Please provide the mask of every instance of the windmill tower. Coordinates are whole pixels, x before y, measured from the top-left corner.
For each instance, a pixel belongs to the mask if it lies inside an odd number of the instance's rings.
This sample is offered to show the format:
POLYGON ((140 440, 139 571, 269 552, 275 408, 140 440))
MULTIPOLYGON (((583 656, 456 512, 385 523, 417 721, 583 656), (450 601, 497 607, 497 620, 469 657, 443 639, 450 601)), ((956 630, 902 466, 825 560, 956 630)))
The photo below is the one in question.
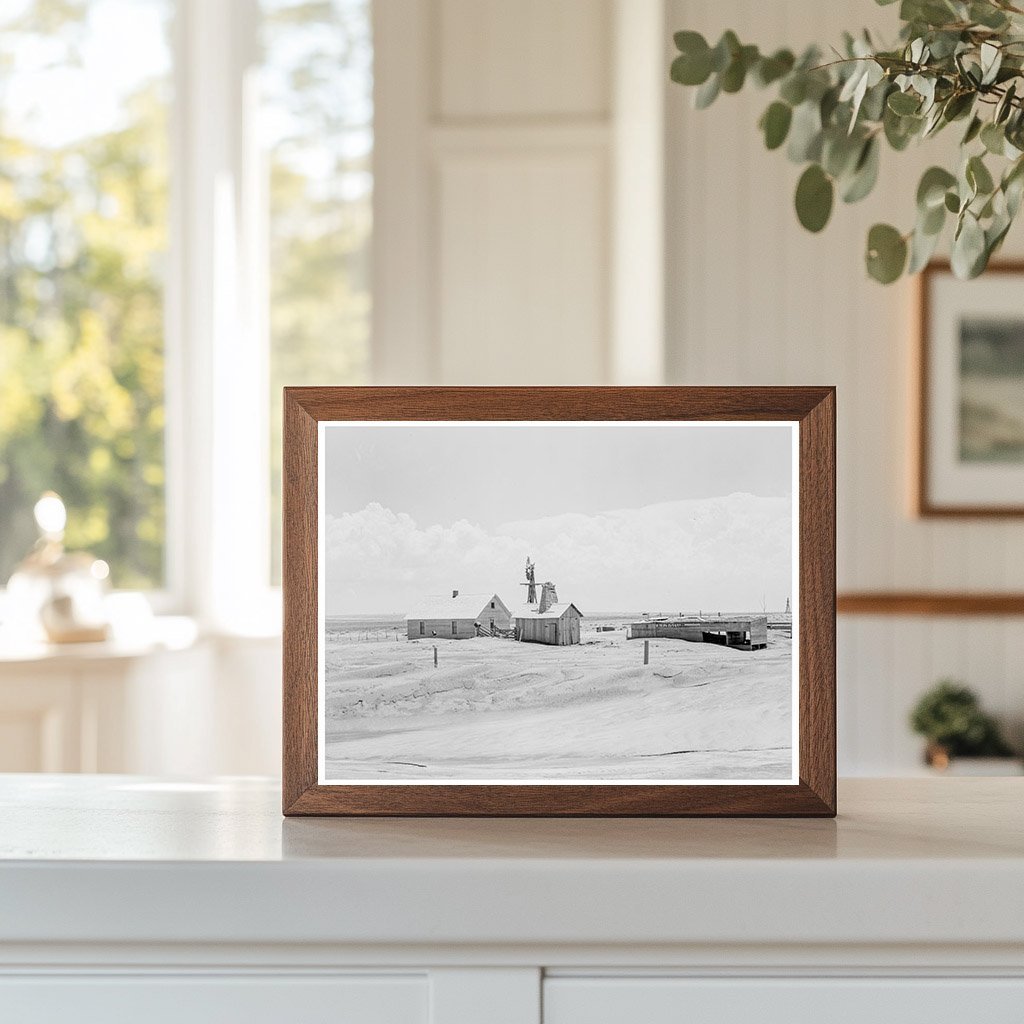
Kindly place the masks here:
POLYGON ((528 588, 527 595, 527 604, 532 605, 537 603, 537 598, 535 578, 535 565, 527 556, 526 565, 526 582, 522 584, 528 588))

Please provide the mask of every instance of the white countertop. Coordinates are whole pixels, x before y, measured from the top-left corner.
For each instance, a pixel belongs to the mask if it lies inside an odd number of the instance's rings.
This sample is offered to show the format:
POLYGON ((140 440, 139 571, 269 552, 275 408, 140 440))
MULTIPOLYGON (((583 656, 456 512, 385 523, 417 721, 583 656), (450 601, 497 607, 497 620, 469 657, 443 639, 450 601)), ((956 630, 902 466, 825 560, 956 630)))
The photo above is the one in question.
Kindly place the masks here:
POLYGON ((485 944, 910 943, 1024 947, 1024 779, 951 778, 841 781, 838 820, 543 819, 283 819, 277 784, 244 778, 181 783, 124 776, 0 776, 0 942, 312 942, 462 947, 485 944))

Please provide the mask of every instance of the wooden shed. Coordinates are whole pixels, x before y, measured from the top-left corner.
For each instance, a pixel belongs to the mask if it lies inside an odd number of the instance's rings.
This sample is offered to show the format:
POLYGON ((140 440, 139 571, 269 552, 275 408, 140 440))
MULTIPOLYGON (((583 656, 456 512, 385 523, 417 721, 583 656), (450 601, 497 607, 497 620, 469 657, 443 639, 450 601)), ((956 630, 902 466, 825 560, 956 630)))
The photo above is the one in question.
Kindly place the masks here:
POLYGON ((421 605, 406 614, 408 639, 438 637, 443 638, 466 639, 481 635, 493 635, 497 631, 508 631, 511 627, 511 614, 508 608, 497 594, 461 594, 456 590, 448 597, 427 597, 421 605))
POLYGON ((552 645, 580 644, 582 613, 572 602, 559 603, 553 583, 544 583, 539 604, 527 604, 517 611, 515 634, 517 640, 552 645))

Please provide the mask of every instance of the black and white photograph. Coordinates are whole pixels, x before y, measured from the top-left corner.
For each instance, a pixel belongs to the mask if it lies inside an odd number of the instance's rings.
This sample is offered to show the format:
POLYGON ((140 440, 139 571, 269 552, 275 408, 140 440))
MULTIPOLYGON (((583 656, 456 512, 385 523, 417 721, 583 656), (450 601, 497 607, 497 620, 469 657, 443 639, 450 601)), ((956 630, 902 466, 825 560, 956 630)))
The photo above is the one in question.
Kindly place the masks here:
POLYGON ((319 446, 320 783, 796 783, 797 424, 789 422, 378 422, 321 422, 319 446))

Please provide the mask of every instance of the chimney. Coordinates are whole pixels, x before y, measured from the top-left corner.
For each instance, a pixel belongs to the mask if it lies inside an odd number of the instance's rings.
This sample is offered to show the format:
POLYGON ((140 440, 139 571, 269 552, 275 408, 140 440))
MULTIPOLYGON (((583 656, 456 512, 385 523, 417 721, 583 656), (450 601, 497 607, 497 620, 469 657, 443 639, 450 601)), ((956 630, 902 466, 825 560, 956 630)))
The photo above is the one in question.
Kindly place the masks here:
POLYGON ((456 589, 452 591, 452 597, 453 599, 458 597, 459 593, 460 592, 456 589))
POLYGON ((545 612, 558 601, 555 585, 551 582, 547 581, 542 586, 539 608, 539 612, 543 614, 545 612))

